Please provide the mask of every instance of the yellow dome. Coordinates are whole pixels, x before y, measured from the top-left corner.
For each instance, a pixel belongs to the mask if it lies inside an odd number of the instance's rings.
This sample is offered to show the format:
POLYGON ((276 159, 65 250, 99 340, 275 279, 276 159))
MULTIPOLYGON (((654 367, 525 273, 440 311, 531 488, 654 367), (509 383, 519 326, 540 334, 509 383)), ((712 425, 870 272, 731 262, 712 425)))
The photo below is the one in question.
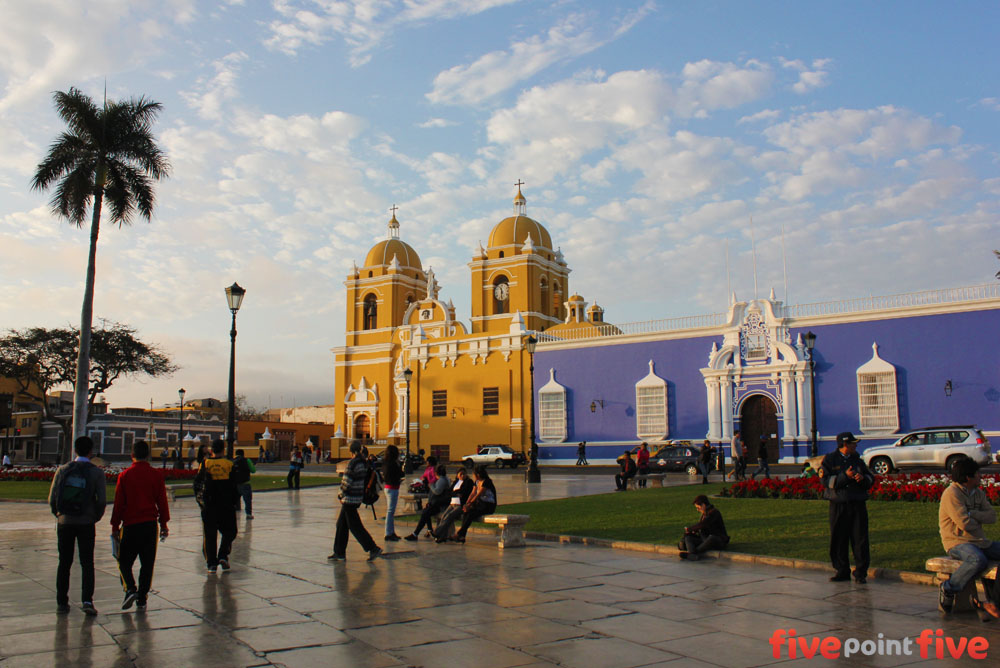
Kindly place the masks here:
POLYGON ((422 270, 420 258, 414 249, 406 243, 395 237, 378 242, 368 253, 365 262, 366 267, 391 264, 394 254, 398 259, 400 267, 422 270))
POLYGON ((578 294, 573 294, 568 300, 568 302, 582 302, 585 300, 578 294))
POLYGON ((548 231, 538 222, 524 215, 515 215, 500 221, 491 231, 488 242, 488 247, 497 247, 514 245, 520 248, 530 235, 533 244, 536 248, 540 247, 551 250, 552 242, 548 231))

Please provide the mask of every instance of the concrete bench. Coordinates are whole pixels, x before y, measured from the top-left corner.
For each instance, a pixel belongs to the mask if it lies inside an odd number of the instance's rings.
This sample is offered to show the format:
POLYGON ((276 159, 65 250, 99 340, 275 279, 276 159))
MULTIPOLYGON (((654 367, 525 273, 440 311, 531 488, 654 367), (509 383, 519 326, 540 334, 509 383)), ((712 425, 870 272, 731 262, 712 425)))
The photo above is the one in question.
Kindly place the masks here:
POLYGON ((630 489, 637 490, 639 481, 649 481, 652 487, 663 487, 663 483, 667 474, 663 473, 652 473, 650 474, 639 474, 630 478, 628 484, 630 489))
POLYGON ((525 544, 523 529, 530 520, 530 515, 499 515, 496 514, 483 517, 483 523, 498 525, 501 529, 501 533, 498 545, 499 549, 514 547, 523 547, 525 544))
POLYGON ((170 502, 174 502, 176 499, 176 490, 181 489, 190 488, 193 484, 190 480, 189 482, 171 483, 166 484, 167 495, 170 502))
MULTIPOLYGON (((996 580, 998 572, 998 562, 989 562, 985 571, 969 582, 963 591, 956 596, 953 610, 957 612, 974 611, 971 601, 972 597, 977 595, 977 587, 981 578, 996 580)), ((939 584, 949 579, 951 575, 958 569, 962 562, 948 557, 929 558, 924 565, 926 570, 936 574, 936 579, 939 584)))
POLYGON ((401 492, 399 497, 403 504, 403 511, 417 512, 422 511, 423 503, 428 497, 428 493, 421 493, 401 492))

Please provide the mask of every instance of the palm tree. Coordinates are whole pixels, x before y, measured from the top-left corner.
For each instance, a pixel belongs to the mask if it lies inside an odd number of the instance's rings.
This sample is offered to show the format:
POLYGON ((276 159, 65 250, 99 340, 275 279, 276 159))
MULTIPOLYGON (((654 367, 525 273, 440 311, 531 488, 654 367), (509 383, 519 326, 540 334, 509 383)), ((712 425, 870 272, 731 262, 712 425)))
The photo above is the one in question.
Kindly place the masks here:
POLYGON ((51 145, 47 154, 36 170, 32 183, 32 190, 45 190, 56 184, 51 203, 53 213, 82 228, 93 197, 88 265, 82 309, 73 412, 73 439, 85 434, 87 420, 91 330, 93 313, 96 252, 103 202, 107 199, 113 224, 129 224, 136 211, 147 220, 151 219, 155 199, 151 180, 166 178, 170 167, 166 157, 154 141, 152 125, 161 109, 161 104, 142 97, 123 101, 105 101, 103 107, 96 106, 92 98, 71 87, 68 92, 57 91, 53 94, 55 109, 68 127, 51 145))

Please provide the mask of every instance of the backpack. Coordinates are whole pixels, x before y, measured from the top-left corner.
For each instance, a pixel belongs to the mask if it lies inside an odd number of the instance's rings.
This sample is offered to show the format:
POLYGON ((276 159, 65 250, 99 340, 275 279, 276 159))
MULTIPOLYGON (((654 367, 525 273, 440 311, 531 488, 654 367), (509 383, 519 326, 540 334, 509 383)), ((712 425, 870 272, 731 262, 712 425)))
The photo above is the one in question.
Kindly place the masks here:
POLYGON ((72 462, 66 470, 62 479, 57 498, 57 509, 60 515, 81 515, 88 498, 88 479, 87 472, 90 467, 78 462, 72 462))
POLYGON ((207 475, 202 468, 193 480, 193 489, 195 498, 199 508, 204 509, 208 501, 207 488, 207 475))
POLYGON ((236 484, 243 484, 249 481, 251 476, 248 461, 244 458, 240 458, 234 462, 234 466, 230 475, 230 479, 236 484))
POLYGON ((378 502, 379 498, 379 491, 382 485, 380 473, 377 468, 373 466, 369 466, 366 476, 362 498, 362 504, 372 507, 373 517, 377 520, 377 516, 375 513, 374 504, 378 502))

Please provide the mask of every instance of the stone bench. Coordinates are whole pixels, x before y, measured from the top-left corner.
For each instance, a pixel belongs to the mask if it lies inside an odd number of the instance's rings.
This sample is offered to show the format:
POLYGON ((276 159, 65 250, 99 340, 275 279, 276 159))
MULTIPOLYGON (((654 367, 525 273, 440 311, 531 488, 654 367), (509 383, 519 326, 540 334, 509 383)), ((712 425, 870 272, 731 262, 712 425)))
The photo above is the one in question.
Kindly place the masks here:
POLYGON ((650 481, 652 487, 663 487, 663 483, 667 474, 663 473, 652 473, 650 474, 639 474, 630 478, 628 484, 629 488, 634 490, 639 488, 638 485, 639 481, 650 481))
POLYGON ((176 490, 181 489, 190 488, 193 484, 190 480, 189 482, 171 483, 166 484, 167 495, 170 502, 174 502, 176 499, 176 490))
POLYGON ((403 511, 416 512, 420 512, 423 507, 423 503, 428 497, 428 493, 422 493, 400 492, 399 499, 403 502, 403 511))
MULTIPOLYGON (((976 588, 981 578, 996 580, 998 572, 998 562, 989 562, 985 571, 969 582, 963 591, 956 596, 953 610, 957 612, 974 611, 971 601, 972 597, 977 595, 976 588)), ((935 573, 938 584, 949 579, 951 574, 957 570, 962 562, 948 557, 929 558, 925 564, 925 569, 930 572, 935 573)))
POLYGON ((523 529, 530 520, 530 515, 501 515, 496 514, 483 517, 482 521, 488 524, 493 524, 498 525, 501 529, 501 533, 498 544, 499 549, 514 547, 523 547, 525 544, 523 529))

